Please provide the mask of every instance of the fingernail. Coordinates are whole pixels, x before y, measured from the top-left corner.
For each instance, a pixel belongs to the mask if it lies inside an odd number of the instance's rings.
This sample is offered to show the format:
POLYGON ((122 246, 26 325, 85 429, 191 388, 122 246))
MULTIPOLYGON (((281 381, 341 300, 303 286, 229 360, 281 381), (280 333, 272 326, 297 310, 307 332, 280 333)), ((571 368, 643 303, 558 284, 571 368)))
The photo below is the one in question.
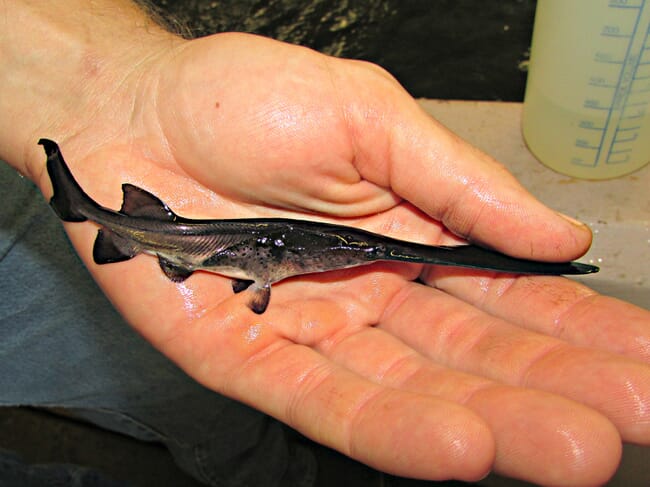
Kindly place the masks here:
POLYGON ((571 217, 565 214, 558 212, 556 212, 558 215, 573 225, 579 228, 584 229, 588 228, 586 224, 571 217))

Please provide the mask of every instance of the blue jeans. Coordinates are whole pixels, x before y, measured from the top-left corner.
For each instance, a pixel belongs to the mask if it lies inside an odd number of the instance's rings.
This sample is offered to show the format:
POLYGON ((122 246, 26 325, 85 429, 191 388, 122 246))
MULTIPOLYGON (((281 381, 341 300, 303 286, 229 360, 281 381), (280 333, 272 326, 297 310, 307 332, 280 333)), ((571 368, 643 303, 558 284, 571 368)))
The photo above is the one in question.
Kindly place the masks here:
POLYGON ((91 278, 69 243, 60 223, 35 187, 17 175, 9 166, 0 162, 0 353, 0 405, 56 406, 65 408, 103 427, 145 440, 163 442, 182 468, 206 484, 223 486, 286 485, 307 486, 314 484, 316 465, 311 453, 294 440, 284 425, 261 413, 209 390, 196 383, 131 329, 113 308, 91 278))

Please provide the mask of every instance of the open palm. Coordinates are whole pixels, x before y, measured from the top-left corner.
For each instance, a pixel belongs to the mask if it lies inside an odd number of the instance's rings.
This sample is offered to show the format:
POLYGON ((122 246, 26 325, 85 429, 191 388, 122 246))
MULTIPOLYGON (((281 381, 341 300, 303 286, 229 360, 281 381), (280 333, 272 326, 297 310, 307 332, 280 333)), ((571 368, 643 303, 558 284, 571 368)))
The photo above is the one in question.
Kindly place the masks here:
MULTIPOLYGON (((227 278, 199 272, 181 284, 168 281, 152 257, 143 256, 124 263, 96 266, 90 254, 97 227, 86 223, 66 226, 82 258, 115 305, 138 331, 201 383, 282 420, 308 436, 375 467, 398 474, 427 478, 479 479, 492 467, 503 474, 542 483, 576 485, 603 482, 618 465, 621 439, 650 444, 650 318, 643 310, 599 295, 560 277, 519 277, 390 263, 291 279, 275 285, 270 306, 262 316, 253 314, 227 278)), ((437 244, 472 240, 515 256, 546 260, 569 260, 583 254, 590 242, 589 232, 539 204, 495 161, 473 149, 425 115, 390 76, 370 64, 328 58, 305 49, 251 36, 231 34, 178 43, 152 56, 128 74, 107 103, 98 107, 82 131, 59 143, 80 185, 103 206, 119 208, 121 183, 130 182, 153 192, 183 217, 200 218, 293 217, 344 223, 404 239, 437 244)), ((52 194, 45 174, 40 187, 52 194)))

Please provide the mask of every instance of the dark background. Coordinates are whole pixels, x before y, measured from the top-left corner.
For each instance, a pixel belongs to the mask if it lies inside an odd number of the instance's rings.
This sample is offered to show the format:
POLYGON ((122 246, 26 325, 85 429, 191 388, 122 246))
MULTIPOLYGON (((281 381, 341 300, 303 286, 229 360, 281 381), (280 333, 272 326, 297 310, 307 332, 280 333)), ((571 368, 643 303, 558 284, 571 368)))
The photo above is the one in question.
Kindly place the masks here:
POLYGON ((154 7, 163 18, 175 20, 188 35, 201 36, 227 31, 252 32, 281 40, 311 47, 324 53, 374 62, 389 70, 414 97, 450 99, 522 101, 526 79, 525 67, 528 57, 536 0, 220 0, 153 0, 154 7))

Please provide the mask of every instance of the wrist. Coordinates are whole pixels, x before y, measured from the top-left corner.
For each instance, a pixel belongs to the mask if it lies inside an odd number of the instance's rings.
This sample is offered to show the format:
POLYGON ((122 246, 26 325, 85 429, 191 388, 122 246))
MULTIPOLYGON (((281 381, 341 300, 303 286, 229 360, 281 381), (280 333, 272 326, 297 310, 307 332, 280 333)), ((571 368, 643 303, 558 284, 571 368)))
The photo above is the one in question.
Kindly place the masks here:
MULTIPOLYGON (((0 157, 22 173, 38 183, 45 159, 35 142, 41 137, 48 137, 63 143, 89 130, 94 132, 86 144, 98 143, 127 129, 141 74, 148 62, 180 40, 157 25, 131 2, 124 0, 101 0, 90 2, 83 0, 65 0, 54 7, 50 1, 10 1, 2 4, 0 14, 7 20, 0 34, 0 53, 4 72, 0 80, 0 157), (60 12, 71 12, 64 16, 60 12)), ((81 151, 90 147, 77 147, 81 151)))

